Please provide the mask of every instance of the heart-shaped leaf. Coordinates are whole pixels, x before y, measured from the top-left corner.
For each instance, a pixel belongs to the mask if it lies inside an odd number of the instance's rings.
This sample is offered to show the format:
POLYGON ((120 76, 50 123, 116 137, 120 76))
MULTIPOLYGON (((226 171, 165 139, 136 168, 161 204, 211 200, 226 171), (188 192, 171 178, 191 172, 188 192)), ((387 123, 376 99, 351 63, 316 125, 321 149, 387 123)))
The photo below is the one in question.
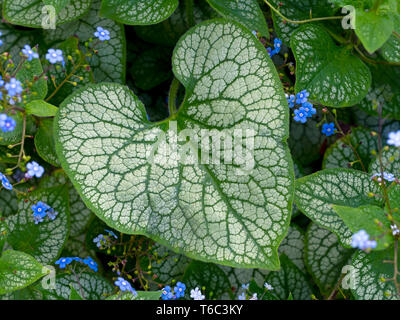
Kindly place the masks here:
POLYGON ((265 18, 258 4, 257 0, 207 0, 208 3, 219 13, 223 16, 234 20, 242 24, 246 27, 251 31, 257 31, 264 37, 268 39, 270 37, 267 23, 265 18))
POLYGON ((13 249, 22 251, 32 255, 40 262, 45 264, 54 262, 60 253, 67 238, 69 230, 69 213, 67 188, 63 186, 39 190, 31 194, 29 198, 20 200, 19 205, 19 212, 12 216, 8 217, 6 221, 10 231, 7 242, 13 249), (42 201, 52 207, 58 214, 54 220, 44 221, 35 225, 33 218, 33 212, 31 206, 38 201, 42 201))
POLYGON ((23 252, 11 250, 4 251, 0 258, 0 294, 8 293, 28 286, 48 273, 48 269, 45 268, 31 256, 23 252))
MULTIPOLYGON (((34 28, 46 28, 46 26, 51 26, 50 22, 54 19, 55 24, 59 25, 77 19, 86 13, 89 9, 91 4, 91 0, 79 0, 69 1, 62 9, 60 5, 52 6, 56 3, 45 3, 41 0, 3 0, 3 11, 4 19, 13 24, 34 28), (51 9, 44 7, 47 5, 51 5, 54 9, 54 14, 57 13, 57 9, 60 9, 59 13, 52 18, 53 13, 51 9)), ((47 2, 53 2, 52 0, 47 2)))
POLYGON ((275 269, 279 268, 277 249, 287 230, 291 208, 293 185, 293 169, 286 141, 288 134, 288 121, 287 102, 275 69, 264 48, 250 32, 235 22, 218 19, 198 25, 189 31, 178 43, 173 56, 173 68, 175 75, 186 87, 186 97, 178 112, 165 121, 149 123, 143 105, 128 88, 115 84, 104 84, 89 86, 66 99, 60 107, 56 122, 57 152, 64 168, 87 205, 109 225, 122 232, 144 234, 169 247, 201 260, 236 266, 275 269), (234 130, 244 130, 255 138, 254 161, 249 156, 253 153, 248 147, 247 160, 236 150, 234 160, 223 162, 221 152, 213 153, 219 160, 211 164, 209 146, 193 148, 194 138, 187 146, 185 156, 178 160, 168 156, 168 142, 158 136, 166 138, 177 149, 178 127, 181 145, 189 132, 222 132, 233 137, 234 130), (201 152, 201 164, 196 164, 195 157, 201 152))
POLYGON ((295 199, 297 207, 307 216, 312 220, 321 226, 335 233, 338 237, 341 244, 348 247, 350 244, 352 233, 350 230, 332 208, 332 204, 354 207, 371 204, 380 204, 368 196, 370 192, 378 194, 380 190, 376 183, 371 179, 369 174, 349 169, 327 169, 305 177, 301 178, 296 181, 296 192, 295 199))
POLYGON ((178 6, 179 2, 178 0, 102 0, 101 15, 125 24, 132 25, 146 25, 158 23, 168 18, 175 10, 178 6))
POLYGON ((335 107, 340 107, 351 106, 361 101, 366 95, 371 84, 371 75, 367 66, 357 57, 353 56, 348 48, 336 46, 329 34, 323 27, 311 24, 306 24, 295 31, 291 37, 291 45, 297 62, 296 69, 296 83, 295 88, 296 92, 306 89, 310 92, 310 98, 324 105, 335 107))

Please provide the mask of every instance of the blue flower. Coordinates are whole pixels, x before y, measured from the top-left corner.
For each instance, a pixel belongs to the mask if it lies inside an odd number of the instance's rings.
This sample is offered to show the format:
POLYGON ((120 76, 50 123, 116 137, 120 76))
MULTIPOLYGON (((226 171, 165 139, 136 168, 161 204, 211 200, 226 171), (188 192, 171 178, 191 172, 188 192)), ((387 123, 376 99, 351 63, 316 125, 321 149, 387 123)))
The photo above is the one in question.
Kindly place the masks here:
POLYGON ((31 47, 29 45, 25 45, 23 49, 21 51, 26 57, 27 55, 27 61, 31 61, 34 57, 35 59, 39 58, 39 54, 33 51, 31 47))
POLYGON ((246 297, 245 292, 242 292, 241 295, 238 296, 238 300, 246 300, 246 297))
POLYGON ((13 118, 8 116, 5 114, 0 114, 0 127, 3 132, 9 132, 14 131, 16 126, 16 122, 13 118))
POLYGON ((307 115, 307 117, 312 117, 312 115, 316 113, 316 110, 310 102, 306 102, 302 104, 302 106, 304 109, 307 115))
POLYGON ((372 249, 376 247, 378 243, 374 240, 369 240, 369 236, 367 232, 364 230, 360 230, 352 236, 351 247, 356 248, 363 250, 372 249))
POLYGON ((33 217, 34 221, 35 225, 36 224, 40 223, 44 221, 43 219, 44 218, 38 215, 37 215, 33 217))
POLYGON ((73 259, 69 257, 63 257, 61 258, 54 263, 57 264, 58 264, 60 268, 64 268, 73 261, 73 259))
POLYGON ((125 278, 119 277, 118 276, 118 280, 114 282, 115 285, 119 287, 121 291, 133 291, 133 289, 129 282, 124 279, 125 278))
POLYGON ((334 123, 328 123, 330 124, 324 123, 322 129, 322 133, 326 135, 326 136, 330 136, 334 134, 336 130, 335 125, 334 127, 334 123))
POLYGON ((9 181, 6 176, 1 173, 0 172, 0 176, 2 184, 3 187, 8 190, 12 190, 13 188, 13 187, 9 181))
POLYGON ((104 243, 105 245, 106 240, 103 234, 99 234, 98 236, 93 239, 93 242, 97 244, 95 245, 99 248, 101 248, 104 243))
MULTIPOLYGON (((396 176, 395 178, 394 174, 386 172, 383 172, 383 179, 389 182, 392 182, 396 180, 396 176)), ((381 182, 381 173, 376 173, 370 178, 372 179, 376 177, 378 182, 381 182)))
POLYGON ((269 47, 267 47, 266 50, 270 57, 272 57, 272 49, 269 47))
POLYGON ((174 290, 176 298, 184 297, 185 293, 186 285, 184 283, 178 282, 177 281, 176 287, 175 285, 174 290))
POLYGON ((38 201, 37 204, 33 205, 32 206, 31 208, 33 211, 34 218, 36 216, 41 216, 39 217, 43 218, 46 216, 46 212, 50 207, 46 204, 41 201, 38 201))
POLYGON ((20 81, 14 78, 11 78, 9 82, 5 84, 5 89, 7 90, 8 96, 12 97, 18 94, 22 93, 23 90, 22 85, 20 81))
POLYGON ((49 219, 53 221, 57 216, 58 214, 59 213, 52 208, 49 208, 47 212, 47 215, 49 219))
POLYGON ((392 145, 396 147, 400 147, 400 130, 399 130, 395 132, 391 132, 388 134, 388 138, 387 143, 388 145, 392 145))
POLYGON ((274 48, 275 54, 279 53, 281 49, 282 41, 281 39, 275 38, 274 41, 274 48))
POLYGON ((63 66, 64 65, 64 61, 63 54, 62 50, 58 49, 49 49, 47 54, 46 55, 46 59, 52 64, 54 64, 58 62, 62 62, 63 66))
POLYGON ((83 262, 83 260, 81 258, 77 257, 72 257, 72 260, 79 262, 83 262))
POLYGON ((1 74, 0 76, 0 86, 1 88, 4 84, 5 83, 4 80, 3 81, 1 74))
POLYGON ((166 287, 162 289, 162 293, 161 296, 162 300, 171 300, 173 297, 173 293, 171 291, 171 287, 169 286, 164 286, 166 287))
POLYGON ((39 178, 43 175, 45 169, 36 162, 34 161, 27 163, 27 167, 28 171, 27 172, 30 177, 34 177, 35 175, 38 179, 39 178))
POLYGON ((97 31, 94 34, 94 36, 98 38, 101 42, 102 41, 110 40, 110 32, 108 30, 104 29, 101 27, 97 27, 97 31))
POLYGON ((294 120, 297 122, 305 123, 307 120, 307 114, 304 108, 303 107, 299 107, 301 108, 294 110, 294 115, 295 113, 294 120))
POLYGON ((88 258, 82 260, 84 264, 88 265, 90 269, 94 270, 96 272, 98 271, 98 267, 96 262, 90 257, 86 257, 88 258))
POLYGON ((308 94, 307 90, 304 90, 302 91, 298 93, 297 92, 296 98, 297 96, 296 103, 300 105, 308 101, 309 92, 308 94))
POLYGON ((247 284, 243 284, 241 285, 242 289, 247 290, 249 289, 249 285, 250 285, 248 282, 247 284))
POLYGON ((272 285, 271 285, 266 282, 265 281, 264 286, 268 291, 274 290, 273 289, 272 285))
POLYGON ((118 239, 118 236, 112 231, 105 229, 104 230, 106 231, 112 236, 116 239, 118 239))
POLYGON ((295 104, 296 100, 296 99, 295 95, 286 95, 287 100, 289 105, 289 108, 293 108, 295 104))

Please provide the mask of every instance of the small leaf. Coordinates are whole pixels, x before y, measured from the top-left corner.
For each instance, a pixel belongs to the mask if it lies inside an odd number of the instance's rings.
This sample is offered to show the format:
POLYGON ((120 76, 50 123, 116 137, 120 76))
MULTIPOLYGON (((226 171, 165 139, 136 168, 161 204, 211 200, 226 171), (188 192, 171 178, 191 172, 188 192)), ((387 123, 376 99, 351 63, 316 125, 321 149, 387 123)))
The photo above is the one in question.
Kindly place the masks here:
POLYGON ((45 268, 31 256, 22 252, 11 250, 6 250, 0 258, 0 294, 8 293, 26 287, 39 279, 48 273, 48 269, 45 268))
POLYGON ((25 109, 27 114, 31 114, 40 117, 54 117, 58 109, 58 108, 42 100, 34 100, 25 105, 25 109))
POLYGON ((246 27, 251 31, 258 31, 264 37, 268 39, 270 37, 266 20, 258 4, 257 0, 206 0, 218 13, 227 18, 232 19, 242 24, 246 27))
POLYGON ((296 92, 306 89, 310 92, 310 99, 327 106, 338 107, 351 106, 361 101, 366 95, 371 84, 371 75, 367 66, 357 57, 353 56, 348 48, 337 46, 328 33, 321 26, 310 24, 306 24, 298 29, 292 34, 291 41, 291 45, 297 62, 296 69, 296 76, 297 76, 295 88, 296 92))
POLYGON ((36 149, 41 158, 54 166, 59 167, 60 163, 56 155, 54 138, 53 129, 53 119, 41 119, 39 123, 39 128, 35 136, 34 141, 36 149))
POLYGON ((158 23, 168 18, 175 10, 179 4, 178 0, 103 0, 100 13, 103 16, 128 25, 146 25, 158 23))
POLYGON ((10 232, 7 242, 13 249, 22 251, 30 254, 40 262, 46 264, 54 262, 60 254, 67 237, 69 230, 69 213, 67 188, 63 186, 39 190, 31 193, 26 202, 22 198, 19 202, 19 212, 7 218, 7 222, 10 232), (33 213, 31 206, 39 200, 51 206, 58 214, 54 221, 44 221, 38 224, 34 224, 33 213))
POLYGON ((70 285, 70 291, 71 289, 69 300, 84 300, 79 294, 76 290, 73 285, 70 285))
POLYGON ((377 241, 377 247, 373 250, 380 250, 385 249, 394 242, 394 238, 391 234, 391 232, 387 233, 387 229, 390 229, 390 224, 383 209, 379 207, 370 205, 366 206, 361 206, 357 208, 343 206, 333 205, 333 208, 337 214, 341 217, 348 228, 354 233, 355 233, 363 229, 369 234, 370 238, 377 241), (376 220, 383 224, 384 227, 379 227, 375 222, 376 220))
POLYGON ((371 179, 369 174, 349 169, 326 169, 305 177, 301 178, 296 181, 296 190, 295 199, 297 207, 307 216, 312 220, 321 226, 331 231, 337 235, 341 244, 346 247, 350 246, 351 239, 353 232, 347 227, 343 221, 332 208, 332 204, 354 207, 358 207, 362 205, 376 205, 381 204, 373 198, 367 197, 370 192, 377 194, 381 191, 376 183, 371 179))

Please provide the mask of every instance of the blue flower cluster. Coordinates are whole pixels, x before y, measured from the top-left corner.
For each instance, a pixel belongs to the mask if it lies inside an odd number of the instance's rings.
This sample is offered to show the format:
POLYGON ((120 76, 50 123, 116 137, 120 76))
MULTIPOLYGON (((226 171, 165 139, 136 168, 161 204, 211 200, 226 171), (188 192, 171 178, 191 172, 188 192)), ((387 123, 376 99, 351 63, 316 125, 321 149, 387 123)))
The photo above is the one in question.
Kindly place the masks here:
POLYGON ((39 178, 43 175, 44 171, 44 168, 34 161, 27 163, 27 168, 28 170, 26 176, 28 178, 36 177, 39 178))
POLYGON ((186 285, 185 284, 181 282, 177 282, 176 286, 175 286, 173 291, 170 286, 166 286, 162 289, 162 293, 161 296, 162 300, 175 300, 185 296, 186 285))
POLYGON ((308 101, 309 93, 307 90, 303 90, 295 95, 286 95, 287 101, 289 105, 289 108, 293 108, 296 104, 301 106, 298 109, 294 110, 294 119, 296 122, 305 123, 307 122, 307 118, 311 118, 316 112, 316 110, 310 102, 308 101))
MULTIPOLYGON (((396 180, 396 178, 394 174, 386 172, 383 172, 383 179, 389 182, 392 182, 396 180)), ((382 177, 381 173, 376 173, 371 176, 371 179, 375 179, 379 182, 380 182, 382 181, 382 177)))
POLYGON ((111 237, 113 237, 116 239, 118 239, 118 237, 114 232, 110 230, 104 229, 107 233, 108 231, 108 235, 104 236, 103 234, 99 234, 98 236, 93 239, 93 241, 96 245, 99 248, 108 247, 110 243, 111 244, 112 244, 112 240, 111 237))
POLYGON ((49 49, 45 57, 51 64, 54 64, 58 62, 61 62, 64 67, 65 63, 63 56, 63 51, 59 49, 51 49, 53 48, 49 49))
MULTIPOLYGON (((4 80, 0 79, 0 87, 4 86, 5 90, 7 90, 7 99, 9 104, 14 106, 17 102, 21 102, 21 95, 23 91, 22 83, 18 80, 15 78, 11 78, 8 83, 5 83, 4 80)), ((0 98, 2 98, 2 95, 0 95, 0 98)))
POLYGON ((13 188, 13 187, 5 175, 0 172, 0 179, 3 187, 8 190, 12 190, 13 188))
MULTIPOLYGON (((9 132, 14 131, 16 126, 16 122, 13 118, 8 116, 5 114, 0 114, 0 129, 4 132, 9 132)), ((0 77, 1 79, 1 75, 0 77)))
POLYGON ((63 269, 73 261, 79 262, 84 264, 88 266, 91 269, 96 272, 98 271, 98 266, 96 262, 90 257, 88 256, 86 259, 82 259, 78 257, 62 257, 54 263, 59 266, 62 270, 63 269))
POLYGON ((322 127, 322 133, 326 135, 326 136, 330 136, 336 133, 336 129, 334 124, 333 122, 331 123, 324 123, 322 127))
POLYGON ((267 47, 266 49, 271 58, 274 55, 279 53, 281 49, 282 43, 281 39, 275 38, 274 41, 274 49, 270 48, 272 47, 267 47))
POLYGON ((25 45, 23 49, 21 51, 23 55, 27 57, 27 61, 32 61, 32 59, 37 59, 39 58, 39 54, 38 53, 33 51, 33 50, 29 45, 25 45))
POLYGON ((374 240, 369 240, 369 236, 367 232, 364 230, 360 230, 352 236, 351 247, 356 248, 363 250, 373 249, 377 247, 377 242, 374 240))
POLYGON ((119 287, 119 289, 123 292, 130 292, 134 295, 132 296, 137 296, 137 292, 135 290, 128 281, 121 277, 118 277, 117 281, 114 282, 115 285, 119 287))
POLYGON ((44 219, 47 215, 48 220, 54 220, 58 214, 59 213, 45 203, 39 200, 36 204, 32 205, 33 216, 35 224, 37 224, 44 221, 44 219))
POLYGON ((94 34, 94 36, 98 38, 101 41, 106 41, 110 40, 110 32, 108 30, 104 29, 103 28, 99 26, 98 28, 97 26, 97 30, 94 34))

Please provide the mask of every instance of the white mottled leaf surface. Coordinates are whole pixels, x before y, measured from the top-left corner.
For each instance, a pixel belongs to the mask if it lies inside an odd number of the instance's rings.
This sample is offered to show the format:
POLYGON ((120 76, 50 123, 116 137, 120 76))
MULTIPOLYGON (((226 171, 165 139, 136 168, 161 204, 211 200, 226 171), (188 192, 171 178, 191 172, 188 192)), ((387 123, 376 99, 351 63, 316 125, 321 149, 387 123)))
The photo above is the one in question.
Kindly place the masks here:
POLYGON ((286 101, 277 73, 264 48, 251 33, 235 22, 218 19, 198 25, 181 38, 174 52, 173 67, 175 75, 186 88, 185 102, 176 114, 161 123, 149 123, 142 104, 126 87, 115 84, 101 84, 87 87, 71 96, 61 105, 56 122, 57 152, 64 168, 87 205, 110 226, 122 232, 144 234, 165 245, 189 256, 202 260, 235 266, 274 269, 279 268, 277 248, 287 230, 291 207, 293 187, 293 167, 286 142, 288 134, 288 115, 286 101), (231 134, 237 129, 256 132, 254 152, 255 168, 246 173, 237 170, 239 162, 214 164, 196 164, 193 160, 196 153, 210 151, 190 148, 186 160, 179 161, 165 155, 167 146, 166 141, 156 145, 154 162, 148 161, 160 133, 167 131, 172 143, 176 136, 173 129, 176 124, 178 131, 191 128, 196 134, 200 130, 225 130, 231 134))

